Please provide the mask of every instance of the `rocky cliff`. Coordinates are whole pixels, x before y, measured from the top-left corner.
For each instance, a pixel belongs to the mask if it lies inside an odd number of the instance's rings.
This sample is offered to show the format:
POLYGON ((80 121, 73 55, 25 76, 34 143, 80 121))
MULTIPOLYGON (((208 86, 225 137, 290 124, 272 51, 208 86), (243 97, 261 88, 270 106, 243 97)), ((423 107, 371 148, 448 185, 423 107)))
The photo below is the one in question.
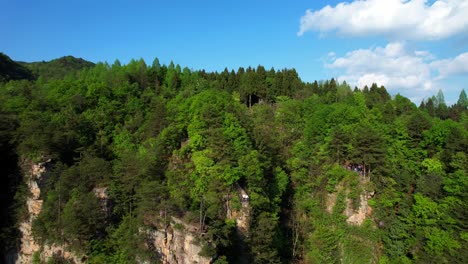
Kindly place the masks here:
MULTIPOLYGON (((52 257, 59 257, 73 263, 86 263, 86 256, 80 256, 68 250, 66 245, 60 245, 52 244, 40 245, 34 238, 32 232, 32 223, 41 211, 43 202, 41 198, 41 187, 47 179, 47 169, 50 165, 50 161, 35 163, 27 161, 23 167, 25 177, 30 194, 26 200, 28 214, 28 218, 20 224, 21 240, 21 245, 16 258, 15 264, 32 263, 35 254, 39 254, 40 259, 45 261, 52 257)), ((199 255, 202 250, 202 245, 199 238, 204 234, 200 234, 196 227, 190 225, 177 218, 172 217, 169 226, 155 230, 145 230, 146 238, 148 248, 157 252, 162 263, 176 263, 181 264, 204 263, 209 264, 212 260, 212 258, 199 255)), ((110 210, 110 206, 107 193, 107 188, 103 187, 93 189, 96 196, 100 199, 101 209, 106 212, 106 217, 110 210)))
POLYGON ((170 223, 167 227, 155 230, 148 230, 144 231, 146 234, 146 242, 148 248, 156 251, 160 257, 160 261, 164 264, 171 264, 175 263, 180 264, 194 264, 192 263, 206 264, 211 263, 212 259, 211 257, 200 256, 200 252, 202 251, 202 245, 198 238, 203 235, 198 232, 196 227, 190 225, 177 218, 172 217, 170 223))
POLYGON ((357 207, 353 205, 353 200, 349 198, 350 194, 350 190, 343 182, 339 183, 336 187, 336 192, 330 193, 327 195, 326 204, 326 212, 332 213, 337 201, 337 197, 340 192, 343 192, 345 195, 345 203, 346 207, 342 213, 347 217, 346 222, 351 225, 361 225, 367 217, 368 218, 372 213, 372 207, 368 204, 368 200, 374 195, 374 191, 368 191, 367 187, 370 180, 369 177, 359 174, 361 175, 356 174, 356 177, 359 177, 359 182, 358 187, 362 190, 359 196, 359 202, 357 207))
POLYGON ((16 260, 16 264, 32 263, 33 256, 36 252, 40 253, 40 257, 42 260, 46 260, 54 256, 60 256, 75 263, 82 263, 81 259, 68 250, 64 247, 56 244, 41 246, 36 242, 32 234, 32 223, 41 211, 43 202, 40 197, 41 191, 40 187, 47 177, 47 168, 50 160, 47 161, 38 163, 33 163, 29 161, 25 162, 23 167, 25 177, 30 194, 26 201, 28 214, 28 218, 19 225, 19 227, 21 234, 21 245, 16 260))
POLYGON ((38 181, 42 179, 44 174, 46 171, 45 167, 43 163, 37 164, 27 164, 25 169, 26 173, 27 185, 29 190, 31 194, 27 199, 26 203, 27 205, 28 217, 25 221, 21 223, 19 228, 21 233, 21 245, 16 263, 31 263, 33 254, 39 251, 40 247, 35 241, 32 235, 32 222, 37 216, 41 210, 43 201, 40 198, 40 189, 38 185, 38 181))
POLYGON ((374 195, 374 191, 368 191, 367 188, 370 178, 365 175, 359 175, 359 185, 362 190, 359 196, 359 204, 357 208, 354 208, 352 204, 352 200, 348 198, 346 200, 346 208, 344 213, 347 217, 347 223, 353 225, 361 225, 367 217, 370 217, 372 213, 372 207, 368 204, 368 200, 374 195))
POLYGON ((250 214, 250 199, 246 192, 238 185, 236 185, 236 189, 238 198, 240 202, 240 207, 236 208, 232 205, 232 196, 227 197, 225 205, 226 209, 226 218, 235 221, 236 225, 236 235, 238 243, 236 250, 238 255, 236 263, 244 264, 245 263, 249 263, 250 257, 248 251, 247 244, 247 240, 249 236, 250 228, 250 223, 251 219, 250 214))

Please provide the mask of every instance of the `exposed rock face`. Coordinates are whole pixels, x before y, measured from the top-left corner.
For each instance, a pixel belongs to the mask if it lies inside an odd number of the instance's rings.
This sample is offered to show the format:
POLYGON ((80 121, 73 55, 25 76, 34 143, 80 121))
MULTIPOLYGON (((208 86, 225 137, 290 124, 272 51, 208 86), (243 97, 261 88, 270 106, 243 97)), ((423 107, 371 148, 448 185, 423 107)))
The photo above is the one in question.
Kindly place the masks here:
MULTIPOLYGON (((67 249, 67 245, 48 244, 44 245, 39 245, 34 239, 32 232, 32 222, 38 216, 41 211, 43 202, 41 199, 41 187, 46 178, 48 161, 36 164, 29 162, 25 167, 25 177, 27 181, 28 188, 31 194, 26 200, 29 217, 25 221, 20 224, 21 238, 21 247, 17 255, 16 264, 32 263, 33 255, 39 251, 41 260, 46 260, 54 256, 58 256, 73 263, 85 263, 85 257, 81 258, 67 249)), ((191 263, 208 264, 213 260, 209 257, 204 257, 199 255, 202 249, 202 245, 198 241, 199 231, 197 227, 185 223, 179 219, 173 217, 170 225, 163 229, 157 230, 146 231, 147 237, 147 246, 156 251, 160 256, 161 263, 193 264, 191 263)), ((99 198, 102 210, 108 213, 111 207, 106 187, 98 187, 93 189, 94 194, 99 198)))
POLYGON ((359 181, 362 188, 363 186, 363 190, 359 197, 360 197, 360 202, 359 207, 355 210, 349 210, 352 209, 352 202, 350 199, 346 199, 347 207, 345 211, 345 215, 348 216, 347 223, 353 225, 361 225, 367 217, 371 215, 372 209, 368 203, 368 199, 372 198, 373 193, 374 192, 370 193, 364 188, 370 180, 370 178, 364 175, 359 175, 359 181))
POLYGON ((245 263, 249 263, 249 255, 246 240, 249 236, 250 224, 250 198, 245 191, 238 185, 236 185, 236 189, 239 199, 241 203, 241 208, 237 209, 232 208, 231 202, 231 197, 227 195, 225 204, 226 212, 226 218, 228 219, 235 220, 236 226, 236 233, 237 239, 239 243, 235 249, 237 254, 237 259, 236 263, 244 264, 245 263))
POLYGON ((330 193, 327 194, 326 205, 326 211, 331 214, 333 212, 333 208, 335 207, 338 194, 343 189, 343 185, 344 184, 340 183, 335 187, 337 191, 330 193))
POLYGON ((111 211, 111 205, 107 191, 107 187, 97 187, 93 189, 93 191, 95 195, 99 200, 101 209, 104 213, 106 221, 107 221, 111 211))
POLYGON ((160 257, 160 261, 164 264, 171 264, 175 263, 182 264, 190 264, 194 263, 205 264, 203 263, 209 264, 212 260, 212 258, 201 256, 199 254, 202 249, 202 245, 197 240, 198 233, 196 232, 196 228, 183 222, 176 218, 172 217, 172 220, 170 224, 167 228, 160 230, 146 230, 147 238, 147 245, 149 248, 157 251, 160 257))
MULTIPOLYGON (((364 189, 359 196, 360 200, 358 208, 353 208, 352 199, 346 198, 346 207, 343 213, 347 218, 347 223, 351 225, 361 225, 367 217, 371 215, 373 209, 368 205, 368 200, 373 196, 373 192, 366 191, 364 187, 368 183, 370 179, 364 175, 359 175, 359 185, 364 189)), ((339 192, 345 192, 347 198, 350 190, 345 188, 341 182, 336 187, 337 192, 332 193, 328 193, 326 201, 326 212, 332 213, 334 208, 336 204, 337 197, 339 192)))
POLYGON ((360 197, 360 204, 357 210, 353 210, 352 207, 352 201, 349 199, 346 200, 347 204, 347 207, 345 211, 345 215, 348 216, 347 223, 353 225, 361 225, 364 221, 370 212, 370 207, 368 204, 367 195, 365 194, 361 194, 360 197))
POLYGON ((17 264, 32 263, 32 257, 35 252, 40 252, 41 259, 45 260, 55 255, 59 255, 66 259, 72 260, 76 263, 82 263, 78 258, 61 246, 55 245, 55 244, 42 247, 35 241, 32 232, 32 223, 41 211, 43 202, 40 198, 41 191, 40 187, 46 176, 47 170, 47 166, 50 161, 49 159, 48 161, 35 164, 31 163, 27 163, 25 173, 28 188, 31 194, 27 199, 27 208, 29 217, 24 222, 20 223, 21 241, 21 245, 16 262, 17 264))
POLYGON ((41 251, 40 256, 42 260, 46 260, 54 256, 59 256, 66 260, 70 261, 77 264, 86 263, 83 261, 85 257, 81 258, 81 259, 72 252, 71 252, 65 248, 66 247, 59 245, 54 244, 50 245, 44 245, 41 249, 41 251))
POLYGON ((31 227, 31 221, 26 221, 22 223, 21 223, 19 228, 22 235, 21 240, 21 246, 16 263, 18 264, 25 263, 31 263, 33 254, 40 249, 39 245, 35 242, 32 236, 31 227))
POLYGON ((245 237, 248 237, 250 218, 250 212, 249 201, 247 200, 241 200, 241 209, 237 210, 231 208, 231 203, 228 199, 228 201, 226 201, 226 206, 227 210, 226 217, 229 219, 234 219, 236 223, 237 230, 245 237))
POLYGON ((21 240, 21 245, 20 249, 16 263, 31 263, 33 254, 40 249, 39 245, 34 241, 32 234, 32 222, 37 216, 41 210, 43 201, 40 198, 40 189, 37 182, 42 179, 43 175, 46 171, 45 164, 41 163, 37 164, 31 164, 28 175, 26 175, 28 188, 32 195, 26 199, 27 207, 29 215, 28 219, 20 224, 19 228, 22 235, 21 240))
POLYGON ((228 199, 226 203, 227 211, 227 219, 235 219, 236 223, 237 230, 243 238, 248 237, 250 221, 250 198, 244 189, 239 186, 241 185, 236 184, 236 190, 238 194, 241 204, 241 208, 238 210, 231 209, 230 199, 228 199))

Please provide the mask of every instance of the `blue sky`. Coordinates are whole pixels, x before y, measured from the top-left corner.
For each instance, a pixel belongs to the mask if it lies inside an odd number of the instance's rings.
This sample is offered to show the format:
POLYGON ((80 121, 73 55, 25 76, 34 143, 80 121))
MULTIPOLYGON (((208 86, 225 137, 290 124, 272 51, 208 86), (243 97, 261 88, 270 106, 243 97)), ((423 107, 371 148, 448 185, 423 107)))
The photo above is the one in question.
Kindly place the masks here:
POLYGON ((2 15, 0 19, 0 50, 16 60, 25 61, 49 60, 71 54, 94 62, 105 61, 112 63, 116 58, 125 63, 134 58, 143 58, 149 65, 156 56, 164 63, 174 62, 193 69, 221 70, 225 67, 234 68, 261 65, 278 68, 296 68, 304 81, 324 80, 333 77, 358 86, 374 82, 385 85, 392 94, 400 93, 419 103, 421 99, 436 94, 439 89, 443 89, 447 103, 455 103, 462 88, 468 88, 468 13, 468 0, 427 1, 411 0, 325 1, 310 0, 286 1, 219 1, 104 1, 72 0, 66 1, 0 0, 2 15))

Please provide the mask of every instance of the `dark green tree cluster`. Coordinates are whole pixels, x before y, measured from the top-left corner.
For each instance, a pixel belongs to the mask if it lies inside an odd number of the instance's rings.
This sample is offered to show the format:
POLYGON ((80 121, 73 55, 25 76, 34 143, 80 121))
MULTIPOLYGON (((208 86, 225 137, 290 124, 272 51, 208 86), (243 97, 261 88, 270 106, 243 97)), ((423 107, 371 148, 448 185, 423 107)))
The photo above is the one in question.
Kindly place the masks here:
POLYGON ((419 109, 423 110, 433 117, 437 117, 444 120, 449 118, 453 120, 458 121, 462 118, 462 114, 465 112, 468 107, 468 98, 464 90, 461 91, 458 101, 454 104, 448 107, 445 101, 443 92, 440 89, 437 96, 433 96, 422 101, 419 107, 419 109))
POLYGON ((0 82, 6 82, 12 80, 18 80, 25 79, 30 80, 34 79, 32 72, 24 66, 14 61, 9 57, 3 53, 0 52, 0 82))
MULTIPOLYGON (((440 97, 433 113, 429 111, 425 101, 419 109, 402 95, 390 96, 384 87, 375 85, 359 90, 333 79, 321 82, 303 83, 294 69, 266 70, 262 67, 216 72, 194 71, 174 64, 162 65, 156 58, 150 66, 141 59, 129 61, 128 65, 99 63, 92 67, 86 63, 78 63, 78 71, 55 71, 53 65, 47 71, 33 70, 38 76, 38 80, 14 80, 0 83, 0 103, 2 116, 8 117, 9 128, 2 123, 2 144, 23 158, 52 160, 49 174, 42 190, 43 209, 33 224, 34 236, 42 243, 66 244, 87 255, 89 263, 131 263, 144 259, 157 262, 157 253, 144 246, 143 228, 150 229, 165 227, 173 216, 198 229, 203 254, 215 257, 219 263, 231 262, 274 263, 306 262, 311 263, 368 263, 462 263, 467 261, 468 232, 467 228, 468 114, 466 95, 463 91, 456 105, 447 107, 440 97), (249 194, 250 215, 248 236, 242 238, 235 232, 235 223, 227 217, 227 202, 240 208, 239 187, 249 194), (356 209, 363 191, 375 193, 369 201, 373 212, 361 226, 348 225, 343 212, 351 203, 356 209), (95 194, 96 188, 106 188, 110 201, 108 211, 103 211, 101 202, 95 194), (358 174, 345 168, 347 164, 359 164, 368 180, 364 185, 358 174), (333 194, 336 200, 333 208, 327 208, 329 199, 333 194)), ((52 65, 70 64, 77 66, 72 58, 66 57, 52 65)))
POLYGON ((85 60, 81 58, 76 58, 72 56, 65 56, 63 57, 46 62, 45 61, 28 63, 22 62, 20 64, 29 70, 32 74, 34 79, 40 78, 46 81, 53 79, 61 79, 68 75, 72 74, 77 71, 81 70, 85 68, 92 68, 95 64, 91 62, 85 60))

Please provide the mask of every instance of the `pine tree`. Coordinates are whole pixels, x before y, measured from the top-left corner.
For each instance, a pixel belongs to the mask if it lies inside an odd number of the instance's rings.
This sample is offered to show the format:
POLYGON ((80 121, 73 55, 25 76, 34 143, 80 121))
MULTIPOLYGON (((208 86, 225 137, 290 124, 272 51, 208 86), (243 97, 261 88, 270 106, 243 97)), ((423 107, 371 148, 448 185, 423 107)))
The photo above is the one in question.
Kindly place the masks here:
POLYGON ((468 109, 468 98, 465 91, 466 90, 462 90, 459 96, 459 98, 457 102, 458 103, 456 104, 464 109, 468 109))

